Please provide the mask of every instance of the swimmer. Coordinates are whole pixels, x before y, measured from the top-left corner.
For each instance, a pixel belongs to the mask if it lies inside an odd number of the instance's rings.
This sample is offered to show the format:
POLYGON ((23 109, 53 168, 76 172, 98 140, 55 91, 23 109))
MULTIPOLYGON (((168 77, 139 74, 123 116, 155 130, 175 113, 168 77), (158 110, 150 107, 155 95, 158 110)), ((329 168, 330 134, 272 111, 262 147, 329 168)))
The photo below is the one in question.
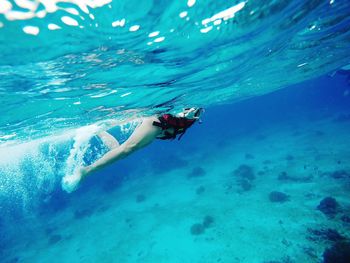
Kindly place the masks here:
POLYGON ((183 111, 175 115, 170 114, 166 114, 144 118, 141 123, 124 143, 120 144, 112 135, 105 131, 98 134, 98 136, 102 141, 110 150, 95 162, 88 166, 86 166, 77 171, 78 172, 73 175, 63 177, 62 183, 63 189, 68 192, 76 190, 80 182, 90 174, 108 165, 126 157, 138 150, 147 146, 156 139, 160 139, 165 140, 170 139, 181 138, 188 128, 192 126, 199 119, 203 109, 201 108, 188 108, 183 111))

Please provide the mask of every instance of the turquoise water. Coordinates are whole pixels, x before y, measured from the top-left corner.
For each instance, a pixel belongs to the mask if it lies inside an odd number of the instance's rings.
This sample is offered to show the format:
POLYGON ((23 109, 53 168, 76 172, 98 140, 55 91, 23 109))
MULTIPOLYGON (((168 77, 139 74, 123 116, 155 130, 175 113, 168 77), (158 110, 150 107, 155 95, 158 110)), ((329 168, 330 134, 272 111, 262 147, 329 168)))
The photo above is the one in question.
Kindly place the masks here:
POLYGON ((345 0, 315 1, 120 1, 50 1, 0 0, 0 100, 3 110, 0 119, 0 253, 2 262, 241 262, 249 263, 306 262, 350 262, 344 255, 345 261, 330 259, 325 251, 340 244, 349 252, 350 224, 350 200, 348 195, 350 181, 350 103, 349 98, 350 86, 350 2, 345 0), (101 157, 107 150, 94 134, 110 128, 112 122, 119 125, 112 132, 120 140, 125 140, 141 117, 164 112, 172 113, 189 106, 204 107, 203 123, 194 125, 180 141, 158 141, 131 156, 100 171, 86 180, 77 191, 69 194, 61 189, 62 177, 101 157))
POLYGON ((32 7, 25 1, 5 2, 0 20, 1 24, 0 46, 2 51, 1 68, 1 101, 4 108, 0 124, 2 137, 21 140, 28 137, 35 138, 64 129, 94 123, 108 117, 122 119, 166 109, 170 106, 180 108, 189 104, 205 106, 237 101, 245 98, 264 94, 283 87, 325 74, 349 64, 349 1, 214 1, 105 1, 82 1, 80 5, 61 1, 40 1, 32 7))

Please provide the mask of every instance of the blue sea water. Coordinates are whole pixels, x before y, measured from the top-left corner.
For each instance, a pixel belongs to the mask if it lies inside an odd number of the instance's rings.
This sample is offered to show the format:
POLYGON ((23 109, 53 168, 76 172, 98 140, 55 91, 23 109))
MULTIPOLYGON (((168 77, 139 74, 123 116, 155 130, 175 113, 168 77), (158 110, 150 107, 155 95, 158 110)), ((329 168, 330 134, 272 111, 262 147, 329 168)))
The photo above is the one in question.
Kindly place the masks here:
POLYGON ((342 246, 344 254, 349 252, 350 224, 350 135, 350 4, 347 0, 313 1, 130 1, 92 0, 88 1, 0 0, 0 101, 3 108, 0 118, 0 262, 244 262, 248 263, 297 262, 349 262, 349 256, 331 257, 329 252, 342 246), (112 132, 120 140, 125 141, 140 117, 167 112, 173 113, 190 106, 205 107, 201 125, 197 123, 178 141, 156 141, 149 146, 87 178, 75 192, 69 194, 62 190, 61 181, 64 176, 102 156, 107 150, 94 135, 101 130, 109 129, 112 121, 119 124, 112 132))

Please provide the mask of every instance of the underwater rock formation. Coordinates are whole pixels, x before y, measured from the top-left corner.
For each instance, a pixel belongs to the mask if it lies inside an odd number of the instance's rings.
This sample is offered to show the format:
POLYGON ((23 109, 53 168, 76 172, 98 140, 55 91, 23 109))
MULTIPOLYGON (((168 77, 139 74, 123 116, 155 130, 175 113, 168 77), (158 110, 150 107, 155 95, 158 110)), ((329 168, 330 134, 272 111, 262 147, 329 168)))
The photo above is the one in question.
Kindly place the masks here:
POLYGON ((331 218, 332 218, 337 214, 339 205, 335 198, 331 197, 326 197, 320 201, 320 203, 317 207, 317 209, 321 211, 322 213, 331 218))
POLYGON ((205 170, 201 167, 196 167, 194 168, 193 168, 191 172, 187 175, 188 178, 197 177, 201 177, 205 175, 206 174, 205 170))
POLYGON ((349 263, 350 261, 350 242, 344 241, 341 241, 334 243, 331 247, 326 249, 323 254, 323 263, 349 263))
POLYGON ((211 216, 207 215, 203 220, 203 221, 202 225, 206 228, 210 227, 214 222, 214 218, 211 216))
POLYGON ((350 179, 350 173, 344 170, 337 170, 335 171, 334 171, 329 174, 330 176, 331 177, 335 179, 348 179, 346 178, 350 179))
POLYGON ((295 176, 291 176, 286 173, 288 172, 282 171, 278 176, 278 180, 282 181, 299 182, 308 182, 312 181, 313 177, 312 175, 308 176, 301 177, 295 176))
POLYGON ((308 228, 307 230, 309 235, 306 238, 312 241, 332 241, 334 242, 347 240, 345 239, 347 238, 338 233, 338 231, 334 229, 329 228, 325 229, 316 229, 308 228))
POLYGON ((214 218, 212 216, 208 215, 204 217, 202 223, 196 223, 191 226, 190 231, 192 235, 199 235, 204 233, 207 228, 211 227, 214 222, 214 218))
POLYGON ((240 165, 237 169, 233 171, 233 175, 237 177, 243 178, 249 180, 254 180, 255 178, 254 171, 253 173, 253 168, 250 166, 243 164, 244 165, 240 165))
POLYGON ((237 184, 240 186, 243 191, 250 191, 253 186, 252 181, 255 179, 255 175, 252 167, 244 164, 242 165, 241 165, 231 173, 235 176, 237 184))
POLYGON ((243 180, 238 180, 238 183, 241 187, 243 191, 247 191, 251 190, 252 186, 252 185, 249 180, 245 179, 241 179, 243 180))
POLYGON ((269 200, 272 202, 277 202, 282 203, 288 201, 289 201, 290 197, 290 196, 282 192, 277 191, 273 191, 271 192, 270 192, 269 196, 269 200))
POLYGON ((340 220, 346 223, 350 223, 350 216, 346 215, 343 215, 343 217, 342 215, 340 219, 342 219, 340 220))

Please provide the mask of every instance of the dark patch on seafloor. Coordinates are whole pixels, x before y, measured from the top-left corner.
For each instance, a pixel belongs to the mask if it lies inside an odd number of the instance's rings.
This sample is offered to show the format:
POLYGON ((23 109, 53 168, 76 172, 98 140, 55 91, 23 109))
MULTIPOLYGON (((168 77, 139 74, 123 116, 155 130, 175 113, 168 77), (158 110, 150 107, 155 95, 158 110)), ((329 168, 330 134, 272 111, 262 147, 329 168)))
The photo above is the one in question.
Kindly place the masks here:
POLYGON ((286 202, 290 200, 290 196, 282 192, 276 191, 271 191, 269 195, 269 199, 271 202, 280 203, 286 202))
POLYGON ((204 233, 207 228, 211 227, 214 222, 214 218, 212 216, 208 215, 204 217, 202 222, 200 223, 196 223, 192 225, 190 229, 190 233, 193 235, 200 235, 204 233))
POLYGON ((256 176, 255 176, 253 168, 250 166, 245 164, 241 164, 237 169, 235 169, 232 173, 236 179, 236 183, 241 187, 241 190, 245 192, 251 190, 253 186, 253 181, 255 180, 256 176))
POLYGON ((192 171, 187 174, 187 178, 200 177, 201 177, 205 176, 206 172, 205 171, 202 167, 196 166, 198 167, 193 168, 192 171))
POLYGON ((311 182, 313 178, 313 176, 312 175, 300 177, 298 176, 292 176, 287 174, 287 172, 283 171, 278 176, 278 180, 282 181, 291 182, 303 182, 301 183, 307 182, 311 182))
POLYGON ((87 217, 89 217, 94 214, 95 210, 93 207, 88 207, 90 208, 76 209, 74 212, 74 218, 77 219, 81 219, 87 217))
POLYGON ((323 263, 349 263, 350 261, 350 242, 346 241, 339 241, 334 243, 331 247, 326 249, 323 254, 323 263))
POLYGON ((308 232, 307 239, 311 241, 332 241, 330 242, 342 241, 346 240, 346 237, 340 234, 337 230, 329 228, 324 228, 318 229, 308 228, 307 231, 308 232))
POLYGON ((334 218, 336 215, 339 209, 339 205, 335 198, 331 197, 324 197, 326 198, 322 199, 317 207, 318 211, 319 210, 329 218, 334 218))
MULTIPOLYGON (((321 174, 324 176, 329 176, 335 179, 350 179, 350 172, 349 172, 345 170, 336 170, 332 172, 328 172, 321 174)), ((338 162, 340 162, 339 160, 338 162)))

